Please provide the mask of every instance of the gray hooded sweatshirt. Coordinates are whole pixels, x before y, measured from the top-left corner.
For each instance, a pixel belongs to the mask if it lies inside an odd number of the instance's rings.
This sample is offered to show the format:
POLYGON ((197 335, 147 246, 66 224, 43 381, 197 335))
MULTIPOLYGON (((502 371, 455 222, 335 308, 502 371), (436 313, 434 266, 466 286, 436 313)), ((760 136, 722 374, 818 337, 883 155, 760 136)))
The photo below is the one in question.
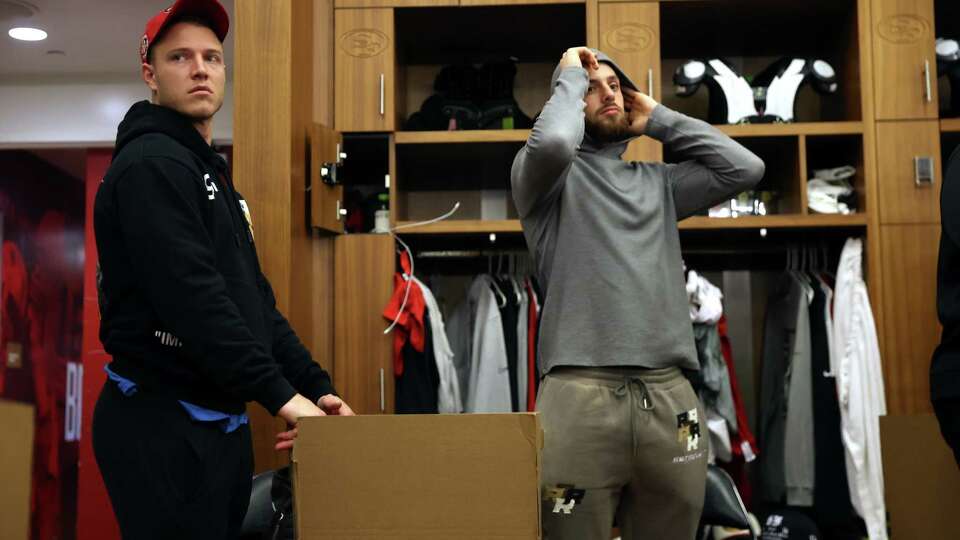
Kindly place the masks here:
MULTIPOLYGON (((539 368, 542 375, 557 366, 635 366, 653 368, 677 366, 692 370, 698 367, 682 267, 678 221, 755 186, 763 176, 764 164, 758 157, 710 125, 658 105, 648 121, 645 134, 660 141, 686 161, 676 164, 622 161, 628 141, 600 145, 585 134, 584 98, 589 85, 587 71, 581 67, 558 68, 552 78, 552 95, 541 112, 524 147, 516 154, 511 173, 513 196, 545 296, 541 322, 539 368)), ((636 85, 602 52, 597 59, 612 66, 623 85, 636 90, 636 85)))

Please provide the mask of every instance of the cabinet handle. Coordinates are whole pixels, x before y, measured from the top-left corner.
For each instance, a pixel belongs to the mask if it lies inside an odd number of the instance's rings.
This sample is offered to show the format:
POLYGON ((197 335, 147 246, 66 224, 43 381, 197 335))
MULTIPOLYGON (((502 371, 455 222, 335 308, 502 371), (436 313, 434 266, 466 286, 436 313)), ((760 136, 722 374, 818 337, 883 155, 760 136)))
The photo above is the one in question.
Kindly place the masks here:
POLYGON ((379 114, 384 117, 385 113, 385 76, 382 72, 379 77, 379 95, 380 99, 379 104, 379 114))
POLYGON ((930 73, 930 61, 927 59, 925 59, 924 64, 924 70, 925 92, 925 99, 926 103, 931 103, 933 98, 932 97, 931 74, 930 73))
POLYGON ((385 412, 385 379, 384 368, 380 368, 380 409, 381 413, 385 412))
POLYGON ((653 99, 655 99, 654 92, 654 71, 651 67, 648 71, 648 95, 653 99))

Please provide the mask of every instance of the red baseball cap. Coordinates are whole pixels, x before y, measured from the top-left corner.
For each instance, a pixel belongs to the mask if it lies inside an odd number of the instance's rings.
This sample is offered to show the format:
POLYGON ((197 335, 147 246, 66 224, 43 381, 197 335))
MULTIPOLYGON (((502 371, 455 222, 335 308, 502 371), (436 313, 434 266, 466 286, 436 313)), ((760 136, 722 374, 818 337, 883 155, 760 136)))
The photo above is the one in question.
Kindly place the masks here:
POLYGON ((164 30, 168 23, 183 15, 194 15, 209 21, 215 34, 221 42, 225 39, 229 28, 229 17, 223 6, 216 0, 177 0, 169 7, 163 10, 149 20, 141 40, 139 51, 140 58, 142 63, 147 63, 147 52, 157 36, 164 30))

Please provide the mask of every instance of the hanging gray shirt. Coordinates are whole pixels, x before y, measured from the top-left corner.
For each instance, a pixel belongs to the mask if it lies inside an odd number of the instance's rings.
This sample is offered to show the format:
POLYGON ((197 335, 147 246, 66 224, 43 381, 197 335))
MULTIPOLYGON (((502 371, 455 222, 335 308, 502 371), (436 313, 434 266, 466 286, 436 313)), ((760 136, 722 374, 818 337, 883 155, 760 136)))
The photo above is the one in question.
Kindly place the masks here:
POLYGON ((790 359, 787 393, 787 409, 785 423, 784 458, 784 474, 786 490, 786 503, 791 506, 812 506, 814 501, 815 459, 811 342, 809 318, 809 303, 812 298, 811 286, 802 275, 794 276, 800 285, 802 294, 797 306, 794 344, 790 359))
POLYGON ((759 461, 759 498, 765 502, 782 503, 787 493, 785 453, 788 396, 790 385, 790 368, 796 348, 798 317, 801 302, 805 301, 803 288, 790 272, 784 272, 778 279, 768 298, 765 321, 760 403, 758 425, 759 461))
MULTIPOLYGON (((589 85, 587 71, 581 67, 557 68, 552 81, 552 91, 524 147, 516 154, 511 173, 513 196, 521 218, 524 234, 545 292, 540 338, 540 368, 543 375, 556 366, 634 366, 657 368, 676 366, 693 370, 698 367, 683 276, 678 221, 756 185, 764 174, 764 164, 758 157, 710 125, 657 105, 648 121, 645 134, 660 141, 687 161, 677 164, 622 161, 628 141, 599 145, 585 135, 584 98, 589 85)), ((610 64, 624 87, 637 88, 609 58, 599 52, 597 60, 610 64)))

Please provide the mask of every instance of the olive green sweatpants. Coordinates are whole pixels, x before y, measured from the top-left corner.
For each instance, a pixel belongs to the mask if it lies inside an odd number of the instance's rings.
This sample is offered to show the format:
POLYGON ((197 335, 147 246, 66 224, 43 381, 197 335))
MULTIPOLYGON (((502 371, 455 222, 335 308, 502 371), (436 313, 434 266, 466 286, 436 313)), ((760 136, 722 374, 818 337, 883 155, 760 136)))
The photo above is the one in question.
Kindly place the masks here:
POLYGON ((544 540, 579 540, 608 539, 616 516, 624 540, 694 540, 703 505, 708 454, 708 440, 704 412, 694 391, 679 369, 603 368, 554 368, 543 380, 537 402, 544 430, 542 509, 544 540))

